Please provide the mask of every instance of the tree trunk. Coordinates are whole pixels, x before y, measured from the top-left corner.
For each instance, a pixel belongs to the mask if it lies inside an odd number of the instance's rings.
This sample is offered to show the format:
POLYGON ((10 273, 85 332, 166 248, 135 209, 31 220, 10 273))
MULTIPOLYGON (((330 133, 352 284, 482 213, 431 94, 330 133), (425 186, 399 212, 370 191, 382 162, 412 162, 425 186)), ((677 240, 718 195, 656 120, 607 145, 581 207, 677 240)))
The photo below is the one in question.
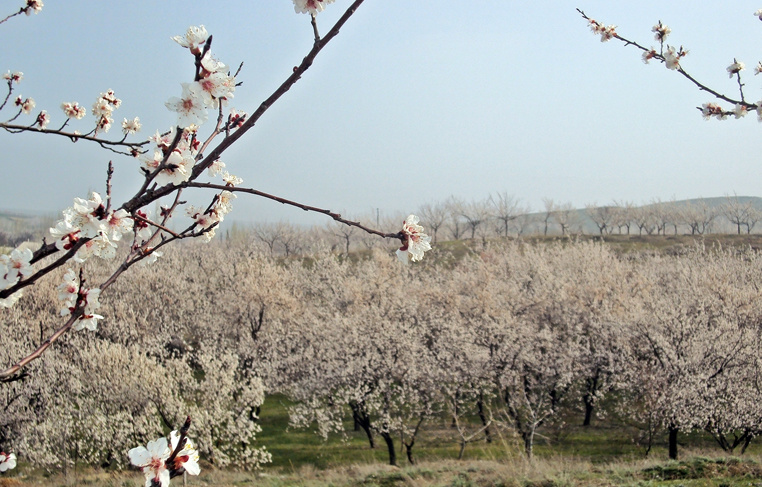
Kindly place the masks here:
POLYGON ((405 442, 403 443, 404 445, 407 458, 410 465, 415 465, 415 462, 412 455, 412 450, 415 443, 415 437, 411 437, 410 441, 409 443, 405 442))
POLYGON ((593 402, 592 395, 586 393, 583 398, 585 407, 585 414, 583 422, 583 426, 587 427, 591 425, 591 421, 593 414, 594 410, 594 406, 593 402))
POLYGON ((370 418, 366 412, 356 403, 352 403, 351 405, 353 413, 353 417, 355 426, 355 431, 357 431, 358 427, 363 429, 367 436, 371 450, 375 448, 375 442, 372 431, 371 425, 370 418))
POLYGON ((528 432, 522 433, 522 437, 524 441, 525 454, 530 461, 533 457, 533 447, 534 427, 528 432))
POLYGON ((478 414, 483 426, 485 426, 485 434, 487 443, 492 443, 492 438, 491 433, 489 427, 487 426, 488 422, 484 412, 483 401, 480 396, 479 402, 477 400, 478 414))
POLYGON ((678 446, 677 442, 678 428, 674 426, 669 426, 669 440, 668 451, 669 459, 676 460, 678 459, 678 446))
POLYGON ((389 464, 393 466, 397 466, 397 462, 395 448, 392 436, 387 432, 382 432, 381 435, 386 443, 388 449, 389 457, 389 464))

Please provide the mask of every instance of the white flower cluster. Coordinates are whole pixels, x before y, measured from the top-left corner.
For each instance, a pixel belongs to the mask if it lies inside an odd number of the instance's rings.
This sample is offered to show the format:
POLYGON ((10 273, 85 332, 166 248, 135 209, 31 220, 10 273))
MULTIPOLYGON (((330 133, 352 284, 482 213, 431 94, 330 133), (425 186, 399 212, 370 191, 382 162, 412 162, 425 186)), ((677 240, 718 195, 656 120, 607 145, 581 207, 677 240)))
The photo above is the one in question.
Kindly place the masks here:
POLYGON ((208 118, 207 108, 217 108, 220 101, 224 102, 232 98, 235 87, 235 78, 228 74, 228 66, 214 58, 208 50, 202 57, 202 46, 209 38, 205 26, 190 26, 184 37, 176 36, 171 38, 182 46, 188 48, 194 56, 200 57, 200 68, 199 79, 191 83, 182 83, 182 97, 172 97, 165 104, 167 108, 178 113, 177 125, 182 128, 203 124, 208 118))
POLYGON ((142 469, 146 479, 146 486, 158 485, 166 487, 170 484, 171 473, 184 471, 191 475, 197 475, 201 472, 198 462, 199 456, 190 439, 186 438, 184 446, 171 463, 166 463, 178 445, 180 437, 177 431, 171 431, 171 446, 164 437, 148 442, 146 447, 140 446, 129 450, 128 455, 132 464, 142 469))
POLYGON ((114 110, 118 108, 121 104, 121 99, 116 98, 113 90, 109 90, 105 93, 101 93, 99 97, 93 105, 92 114, 97 118, 96 127, 96 133, 101 132, 108 132, 113 123, 113 119, 112 115, 114 110))
POLYGON ((30 16, 32 12, 36 14, 40 12, 43 8, 44 4, 42 0, 27 0, 27 5, 24 9, 24 13, 28 16, 30 16))
POLYGON ((36 103, 34 99, 30 97, 24 98, 19 94, 14 101, 15 106, 19 107, 24 114, 30 114, 36 105, 36 103))
POLYGON ((729 66, 726 69, 729 75, 729 78, 731 78, 735 75, 741 71, 745 69, 745 64, 734 59, 734 62, 729 66))
POLYGON ((82 238, 90 239, 78 251, 74 257, 75 261, 81 263, 93 255, 109 260, 115 256, 116 244, 121 239, 123 234, 131 231, 133 227, 133 221, 126 211, 122 209, 115 211, 111 210, 107 212, 101 197, 98 193, 93 192, 89 199, 75 198, 73 206, 63 211, 63 219, 58 221, 55 227, 50 228, 50 233, 56 240, 56 247, 60 250, 68 250, 82 238))
POLYGON ((680 68, 680 59, 688 54, 688 50, 684 50, 682 46, 677 50, 672 46, 668 46, 664 54, 665 63, 667 68, 673 70, 680 68))
POLYGON ((194 164, 198 146, 194 137, 197 128, 194 124, 184 129, 179 142, 171 152, 169 152, 176 133, 176 128, 172 128, 168 133, 164 134, 157 133, 148 139, 156 143, 153 154, 141 157, 141 168, 147 175, 158 169, 166 156, 166 160, 154 180, 159 187, 169 184, 178 185, 189 180, 194 164))
POLYGON ((295 12, 298 13, 309 13, 314 16, 319 12, 323 11, 326 5, 334 2, 334 0, 293 0, 295 12))
POLYGON ((23 72, 17 71, 12 72, 10 70, 3 74, 3 79, 5 79, 9 84, 16 83, 16 84, 20 83, 23 78, 23 72))
POLYGON ((598 22, 593 19, 589 19, 589 26, 592 32, 597 35, 601 35, 601 42, 605 42, 608 41, 616 36, 616 26, 614 25, 605 26, 598 22))
POLYGON ((82 119, 86 113, 86 109, 78 104, 77 102, 65 102, 60 106, 64 112, 65 116, 70 119, 82 119))
POLYGON ((402 232, 406 237, 402 247, 395 252, 399 260, 406 264, 410 261, 418 261, 422 259, 425 251, 431 250, 431 237, 425 234, 422 226, 418 224, 419 220, 417 216, 410 214, 403 223, 402 232))
POLYGON ((3 473, 16 467, 16 456, 12 453, 8 454, 4 452, 0 452, 0 473, 3 473))
POLYGON ((652 32, 654 32, 654 37, 656 41, 662 42, 666 39, 671 32, 671 30, 668 26, 663 24, 660 20, 652 29, 652 32))
MULTIPOLYGON (((10 254, 4 255, 0 255, 0 289, 6 289, 14 285, 22 278, 29 277, 33 271, 30 262, 33 256, 31 250, 27 249, 23 250, 13 249, 10 254)), ((4 299, 0 299, 0 307, 11 307, 22 295, 22 291, 18 291, 4 299)))
POLYGON ((94 312, 100 307, 99 299, 100 289, 81 289, 76 274, 69 268, 64 276, 64 282, 58 286, 59 296, 59 300, 64 301, 64 306, 60 311, 60 316, 65 316, 74 312, 79 300, 84 306, 84 310, 83 314, 72 327, 76 331, 87 329, 94 331, 97 329, 97 321, 104 317, 94 312))
POLYGON ((207 230, 204 234, 204 238, 208 241, 214 237, 216 228, 210 228, 214 225, 223 221, 225 216, 232 210, 232 200, 236 198, 235 194, 229 191, 222 191, 217 197, 211 208, 206 211, 191 205, 187 207, 186 212, 202 230, 207 230))

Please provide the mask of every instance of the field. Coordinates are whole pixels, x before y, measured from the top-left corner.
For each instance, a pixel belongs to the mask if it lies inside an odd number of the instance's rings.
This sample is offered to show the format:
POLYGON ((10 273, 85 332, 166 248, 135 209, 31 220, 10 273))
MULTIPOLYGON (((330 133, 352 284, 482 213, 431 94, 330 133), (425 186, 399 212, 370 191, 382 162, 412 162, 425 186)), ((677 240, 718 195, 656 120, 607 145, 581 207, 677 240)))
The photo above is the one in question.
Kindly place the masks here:
MULTIPOLYGON (((159 265, 137 269, 115 289, 120 300, 104 300, 110 321, 94 334, 75 333, 32 365, 29 378, 12 384, 2 401, 20 467, 0 477, 1 485, 78 485, 143 486, 143 475, 128 466, 123 453, 176 427, 187 414, 195 418, 191 434, 201 453, 202 476, 188 479, 188 485, 343 486, 600 485, 762 485, 761 449, 754 439, 745 453, 722 451, 706 429, 726 437, 758 430, 760 364, 757 360, 762 319, 759 236, 611 237, 538 238, 515 242, 447 242, 423 266, 402 268, 384 252, 355 253, 348 259, 326 254, 302 261, 273 258, 235 242, 190 246, 166 255, 159 265), (462 460, 455 421, 472 433, 479 429, 482 406, 493 420, 490 443, 482 432, 464 447, 462 460), (371 450, 365 432, 353 430, 352 412, 358 406, 370 416, 376 444, 371 450), (584 400, 592 380, 601 378, 593 421, 583 428, 584 400), (679 423, 679 461, 668 459, 668 423, 679 423), (248 456, 264 445, 273 460, 254 470, 248 456), (394 442, 398 467, 390 466, 384 433, 394 442), (414 438, 414 465, 407 461, 404 444, 414 438), (231 265, 229 253, 249 257, 231 265), (523 392, 528 400, 522 404, 509 402, 523 392), (227 304, 218 310, 205 306, 206 302, 227 304), (730 364, 714 372, 712 363, 730 364), (543 415, 534 426, 527 418, 543 415), (323 427, 327 440, 315 433, 323 427)), ((55 298, 40 291, 26 295, 28 313, 7 313, 11 334, 0 337, 0 355, 34 345, 55 298)))
MULTIPOLYGON (((525 460, 518 437, 508 435, 490 445, 483 441, 468 446, 464 460, 457 460, 458 446, 448 438, 448 427, 444 422, 420 440, 419 460, 414 466, 403 462, 401 467, 388 466, 383 448, 370 449, 362 432, 349 433, 346 439, 332 438, 325 442, 308 430, 288 430, 287 398, 269 397, 263 406, 261 418, 263 430, 258 438, 273 454, 273 463, 253 473, 231 469, 218 469, 206 462, 202 463, 202 474, 197 478, 189 477, 186 485, 287 487, 291 486, 324 487, 358 486, 375 487, 410 486, 441 487, 496 486, 541 487, 590 485, 645 486, 762 486, 762 448, 754 445, 741 457, 723 457, 708 436, 697 434, 690 436, 691 448, 685 450, 683 461, 666 460, 666 438, 661 438, 649 455, 633 441, 632 433, 625 425, 599 421, 591 427, 567 426, 561 431, 548 431, 538 443, 533 461, 525 460)), ((113 487, 137 487, 143 485, 142 475, 135 471, 111 471, 80 466, 64 474, 50 475, 41 470, 22 468, 18 470, 21 477, 0 479, 0 487, 31 485, 50 487, 85 485, 113 487)))

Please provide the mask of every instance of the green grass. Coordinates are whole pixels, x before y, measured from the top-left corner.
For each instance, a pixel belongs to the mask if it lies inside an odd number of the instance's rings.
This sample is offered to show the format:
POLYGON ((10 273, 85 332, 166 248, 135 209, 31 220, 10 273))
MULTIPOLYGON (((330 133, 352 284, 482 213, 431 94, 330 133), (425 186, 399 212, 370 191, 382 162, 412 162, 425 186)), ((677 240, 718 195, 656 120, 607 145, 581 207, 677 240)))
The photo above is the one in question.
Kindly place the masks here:
MULTIPOLYGON (((587 427, 578 426, 582 419, 580 411, 569 411, 563 428, 545 428, 540 430, 535 447, 535 460, 525 460, 520 440, 509 431, 503 431, 489 443, 484 440, 467 445, 463 461, 457 461, 459 447, 455 433, 444 418, 428 423, 415 444, 416 465, 409 465, 397 439, 395 443, 400 468, 389 466, 386 448, 380 437, 375 449, 370 449, 364 431, 353 432, 347 423, 347 436, 332 436, 326 442, 311 430, 288 428, 288 400, 280 396, 270 396, 263 405, 260 416, 261 431, 257 440, 273 454, 273 463, 256 472, 240 472, 229 469, 219 470, 202 461, 202 476, 189 480, 189 485, 290 487, 393 486, 461 486, 563 487, 580 485, 653 486, 762 486, 761 448, 753 442, 746 456, 739 458, 727 458, 710 436, 700 433, 680 434, 680 461, 667 461, 665 436, 658 436, 648 458, 644 455, 645 449, 634 442, 636 431, 611 417, 587 427)), ((81 467, 69 470, 68 476, 52 475, 21 465, 9 475, 0 475, 0 487, 23 485, 57 486, 88 485, 126 487, 143 485, 142 476, 138 471, 115 472, 81 467)), ((181 481, 175 480, 172 485, 181 485, 181 481)))

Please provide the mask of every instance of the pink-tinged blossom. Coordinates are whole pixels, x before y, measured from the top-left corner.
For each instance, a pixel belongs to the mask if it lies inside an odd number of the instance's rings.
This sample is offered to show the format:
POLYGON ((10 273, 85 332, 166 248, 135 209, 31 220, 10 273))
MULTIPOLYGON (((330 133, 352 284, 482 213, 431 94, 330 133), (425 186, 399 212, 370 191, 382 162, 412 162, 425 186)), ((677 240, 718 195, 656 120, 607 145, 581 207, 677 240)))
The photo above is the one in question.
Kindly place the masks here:
POLYGON ((239 128, 243 125, 248 115, 242 111, 238 111, 234 109, 231 109, 228 118, 228 126, 230 129, 239 128))
POLYGON ((657 52, 652 47, 649 51, 644 51, 642 55, 642 59, 645 64, 649 64, 650 60, 657 56, 657 52))
POLYGON ((29 98, 23 99, 20 95, 15 99, 14 104, 19 107, 24 114, 30 114, 35 107, 36 103, 33 98, 29 98))
POLYGON ((218 100, 228 100, 233 98, 233 93, 235 89, 235 78, 221 72, 215 72, 197 82, 201 89, 200 93, 207 107, 214 108, 218 107, 218 100))
POLYGON ((0 270, 4 271, 0 278, 6 285, 2 288, 6 288, 16 283, 19 279, 28 277, 34 272, 30 262, 33 257, 33 252, 29 249, 20 250, 15 248, 10 254, 6 254, 0 255, 0 270))
POLYGON ((79 249, 73 258, 75 262, 83 263, 93 255, 105 260, 112 260, 116 255, 117 244, 112 241, 104 234, 92 238, 86 242, 79 249))
POLYGON ((98 117, 101 116, 110 116, 114 109, 118 109, 121 104, 121 100, 116 97, 113 90, 109 90, 106 92, 100 94, 93 106, 92 112, 94 116, 98 117))
POLYGON ((57 222, 55 227, 49 229, 50 234, 56 241, 56 246, 58 250, 69 250, 78 241, 79 237, 80 229, 72 224, 66 217, 64 220, 60 220, 57 222))
POLYGON ((208 229, 213 225, 220 222, 220 220, 215 213, 205 213, 203 209, 196 207, 191 205, 186 208, 186 213, 190 218, 194 220, 195 224, 204 229, 208 229))
POLYGON ((125 209, 118 209, 120 210, 110 212, 105 219, 104 222, 103 230, 111 241, 120 241, 123 234, 132 231, 133 225, 133 221, 125 209))
POLYGON ((666 39, 671 32, 671 29, 660 21, 652 28, 652 32, 654 32, 654 37, 656 41, 662 42, 666 39))
POLYGON ((425 234, 422 226, 418 224, 419 220, 417 216, 410 214, 403 223, 402 233, 405 237, 402 247, 396 252, 398 259, 407 264, 408 260, 415 262, 422 259, 425 251, 432 250, 430 245, 431 237, 425 234))
POLYGON ((143 220, 148 220, 149 216, 147 212, 143 212, 141 209, 136 212, 136 218, 134 218, 134 223, 133 227, 135 231, 135 237, 137 242, 140 243, 147 242, 153 235, 153 227, 148 223, 143 220))
POLYGON ((209 35, 203 24, 199 26, 190 26, 187 30, 184 36, 175 36, 171 38, 173 40, 183 47, 189 48, 192 54, 201 54, 201 45, 207 41, 209 35))
POLYGON ((688 51, 685 51, 681 46, 679 50, 677 50, 673 46, 668 46, 664 54, 665 64, 668 69, 675 70, 681 68, 679 63, 681 58, 687 55, 688 51))
POLYGON ((81 297, 84 303, 83 315, 76 321, 72 327, 73 331, 79 331, 83 329, 87 329, 91 331, 97 330, 98 321, 104 317, 94 312, 100 307, 99 298, 101 290, 97 288, 94 289, 90 289, 82 293, 81 297))
POLYGON ((133 119, 129 120, 125 118, 122 123, 122 130, 125 135, 138 133, 142 127, 138 116, 133 119))
MULTIPOLYGON (((172 470, 178 471, 182 468, 190 475, 199 475, 200 471, 200 467, 198 463, 199 459, 199 455, 190 439, 186 437, 184 445, 175 458, 173 466, 171 464, 172 470)), ((171 451, 174 452, 177 448, 180 439, 180 435, 177 431, 173 431, 170 433, 171 443, 171 451)))
POLYGON ((334 2, 334 0, 293 0, 294 4, 294 8, 296 13, 308 13, 314 16, 318 13, 324 10, 325 6, 326 5, 334 2))
POLYGON ((748 108, 743 104, 738 103, 740 104, 736 104, 734 110, 734 114, 736 119, 741 118, 746 116, 748 112, 748 108))
POLYGON ((183 88, 181 97, 172 97, 164 104, 168 109, 178 113, 177 125, 182 128, 192 125, 202 125, 208 118, 207 107, 204 101, 203 90, 198 82, 192 83, 182 83, 183 88))
POLYGON ((615 37, 616 36, 615 25, 604 26, 604 25, 590 18, 589 23, 589 27, 593 33, 601 36, 601 42, 605 42, 615 37))
POLYGON ((229 191, 222 191, 218 196, 216 201, 212 208, 213 212, 217 214, 220 221, 224 220, 224 216, 232 211, 232 200, 238 198, 235 194, 229 191))
POLYGON ((89 199, 85 199, 77 197, 74 199, 73 206, 64 210, 64 218, 70 222, 75 227, 80 229, 80 236, 87 238, 98 236, 104 229, 102 220, 106 215, 105 206, 99 193, 92 192, 89 199))
POLYGON ((224 74, 229 72, 229 67, 224 63, 213 57, 208 51, 205 56, 201 60, 201 66, 206 73, 209 74, 213 73, 220 72, 224 74))
POLYGON ((40 12, 43 8, 44 4, 42 0, 27 0, 27 5, 24 10, 25 13, 28 17, 33 12, 36 14, 40 12))
POLYGON ((720 120, 727 118, 727 114, 720 106, 715 103, 709 103, 702 104, 702 113, 703 117, 707 120, 713 116, 720 120))
POLYGON ((62 316, 71 313, 76 304, 79 290, 79 283, 76 275, 74 271, 68 268, 66 273, 65 273, 63 282, 57 288, 59 292, 58 296, 59 300, 63 302, 63 307, 60 312, 62 316))
POLYGON ((110 129, 114 121, 112 117, 104 115, 100 117, 96 124, 96 128, 95 133, 107 133, 110 129))
POLYGON ((734 63, 729 66, 726 69, 728 73, 730 78, 731 78, 736 74, 745 69, 745 64, 734 59, 734 63))
POLYGON ((45 110, 42 110, 38 115, 35 124, 39 126, 41 129, 45 129, 50 122, 50 117, 45 110))
POLYGON ((154 135, 149 137, 149 140, 155 143, 159 149, 163 150, 168 149, 171 145, 174 139, 176 132, 176 126, 174 126, 165 134, 161 134, 158 130, 154 135))
POLYGON ((61 105, 61 107, 68 119, 69 118, 82 119, 86 113, 86 109, 78 104, 77 102, 66 102, 61 105))
MULTIPOLYGON (((190 178, 195 160, 188 149, 175 149, 168 157, 163 169, 155 176, 154 180, 159 187, 168 184, 178 185, 186 181, 190 178)), ((158 150, 154 152, 153 157, 146 157, 142 159, 142 167, 150 173, 158 168, 164 156, 162 152, 158 150)))
POLYGON ((762 9, 758 9, 758 10, 754 12, 754 15, 760 19, 762 22, 762 9))
POLYGON ((146 487, 150 487, 154 481, 163 487, 168 486, 170 481, 170 475, 165 462, 171 454, 166 438, 160 438, 157 440, 148 442, 147 447, 140 446, 129 450, 128 456, 132 465, 136 466, 141 468, 146 478, 146 487))
POLYGON ((218 159, 213 162, 208 168, 208 173, 210 177, 214 177, 217 175, 222 173, 224 167, 225 168, 226 167, 225 163, 218 159))
POLYGON ((12 72, 9 69, 3 76, 3 78, 11 83, 15 83, 17 84, 21 82, 23 78, 23 72, 18 71, 12 72))
POLYGON ((16 456, 12 453, 8 454, 4 452, 0 452, 0 473, 3 473, 16 467, 16 456))
POLYGON ((242 183, 243 182, 242 178, 236 176, 231 174, 226 171, 222 173, 222 177, 223 181, 229 186, 236 186, 242 183))

